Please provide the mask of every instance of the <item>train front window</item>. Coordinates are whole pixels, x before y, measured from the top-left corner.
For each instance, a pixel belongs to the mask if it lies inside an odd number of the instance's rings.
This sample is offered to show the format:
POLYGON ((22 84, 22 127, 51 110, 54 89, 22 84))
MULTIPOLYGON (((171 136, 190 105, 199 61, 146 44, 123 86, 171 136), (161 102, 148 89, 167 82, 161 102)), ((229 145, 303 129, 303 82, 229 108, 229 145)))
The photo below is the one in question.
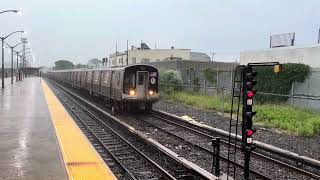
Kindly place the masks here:
POLYGON ((124 79, 124 89, 125 93, 130 93, 128 92, 132 89, 135 89, 135 73, 129 73, 127 74, 126 72, 124 79))

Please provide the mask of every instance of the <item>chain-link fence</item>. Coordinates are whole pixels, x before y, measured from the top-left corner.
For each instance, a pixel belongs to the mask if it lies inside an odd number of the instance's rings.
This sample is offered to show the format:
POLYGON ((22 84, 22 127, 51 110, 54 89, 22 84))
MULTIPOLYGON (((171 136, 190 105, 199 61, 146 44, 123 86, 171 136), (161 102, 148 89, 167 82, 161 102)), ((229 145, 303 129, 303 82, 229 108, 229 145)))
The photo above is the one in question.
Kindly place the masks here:
MULTIPOLYGON (((232 88, 232 84, 234 72, 230 70, 221 70, 212 68, 208 68, 199 70, 199 69, 190 68, 188 69, 184 69, 180 71, 181 73, 182 83, 176 84, 162 83, 163 85, 177 87, 181 90, 187 92, 193 93, 197 93, 210 96, 218 96, 222 99, 221 103, 224 103, 231 98, 232 88)), ((281 103, 283 103, 292 106, 296 106, 306 108, 316 109, 320 110, 320 69, 312 69, 310 76, 302 83, 292 83, 291 91, 286 94, 280 94, 268 92, 262 92, 258 90, 257 95, 264 96, 264 99, 272 98, 275 99, 282 99, 281 103)), ((267 82, 257 82, 260 83, 269 83, 267 82)), ((226 112, 222 108, 221 111, 226 112)), ((221 107, 225 107, 222 104, 221 107)))
MULTIPOLYGON (((264 74, 259 72, 256 78, 258 83, 256 87, 258 91, 254 98, 254 111, 258 112, 255 118, 255 123, 259 123, 267 127, 277 128, 305 136, 312 136, 320 133, 320 91, 320 70, 313 69, 305 80, 303 77, 303 82, 299 83, 295 79, 300 77, 299 73, 295 71, 290 73, 279 75, 278 79, 271 69, 269 75, 264 74)), ((231 112, 232 100, 232 85, 234 72, 232 71, 207 68, 198 70, 194 68, 190 68, 181 70, 181 81, 170 81, 175 83, 160 82, 160 92, 163 93, 163 97, 198 108, 208 110, 213 110, 227 116, 231 112), (169 89, 174 91, 165 91, 169 89)), ((239 89, 240 85, 236 83, 236 88, 235 95, 241 96, 239 89)), ((233 98, 234 104, 240 103, 237 98, 233 98)), ((162 76, 160 72, 160 81, 162 76)), ((237 75, 237 81, 239 80, 237 75)))

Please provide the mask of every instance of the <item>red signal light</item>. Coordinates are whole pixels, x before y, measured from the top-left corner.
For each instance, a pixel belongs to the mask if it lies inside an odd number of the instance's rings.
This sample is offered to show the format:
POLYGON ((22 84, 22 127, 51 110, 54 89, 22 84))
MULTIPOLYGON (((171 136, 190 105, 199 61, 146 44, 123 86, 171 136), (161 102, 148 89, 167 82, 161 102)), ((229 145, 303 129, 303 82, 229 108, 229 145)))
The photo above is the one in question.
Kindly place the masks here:
POLYGON ((247 130, 247 137, 249 137, 253 134, 253 130, 247 130))
POLYGON ((252 98, 254 94, 252 91, 248 91, 247 94, 247 96, 248 98, 252 98))

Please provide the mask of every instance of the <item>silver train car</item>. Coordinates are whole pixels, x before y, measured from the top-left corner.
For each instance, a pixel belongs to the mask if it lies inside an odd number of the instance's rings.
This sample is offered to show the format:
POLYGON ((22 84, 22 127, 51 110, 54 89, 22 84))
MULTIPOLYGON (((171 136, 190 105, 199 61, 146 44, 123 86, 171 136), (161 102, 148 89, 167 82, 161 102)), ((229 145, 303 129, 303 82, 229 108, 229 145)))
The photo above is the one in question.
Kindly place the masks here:
POLYGON ((159 100, 159 84, 158 80, 159 74, 158 70, 154 67, 147 65, 131 65, 129 66, 112 67, 97 69, 89 69, 67 70, 60 70, 48 72, 48 78, 84 91, 96 96, 103 98, 111 107, 113 113, 129 108, 143 105, 147 111, 152 109, 152 104, 159 100))

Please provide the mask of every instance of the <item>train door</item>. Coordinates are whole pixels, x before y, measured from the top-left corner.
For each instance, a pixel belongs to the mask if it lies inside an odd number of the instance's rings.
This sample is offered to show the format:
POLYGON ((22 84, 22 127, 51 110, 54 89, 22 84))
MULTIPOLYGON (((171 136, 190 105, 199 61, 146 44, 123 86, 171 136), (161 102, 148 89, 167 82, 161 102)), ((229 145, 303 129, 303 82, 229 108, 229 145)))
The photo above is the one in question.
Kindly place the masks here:
POLYGON ((147 97, 148 81, 148 72, 146 71, 137 71, 137 77, 136 86, 136 90, 137 98, 139 99, 143 99, 147 97))

